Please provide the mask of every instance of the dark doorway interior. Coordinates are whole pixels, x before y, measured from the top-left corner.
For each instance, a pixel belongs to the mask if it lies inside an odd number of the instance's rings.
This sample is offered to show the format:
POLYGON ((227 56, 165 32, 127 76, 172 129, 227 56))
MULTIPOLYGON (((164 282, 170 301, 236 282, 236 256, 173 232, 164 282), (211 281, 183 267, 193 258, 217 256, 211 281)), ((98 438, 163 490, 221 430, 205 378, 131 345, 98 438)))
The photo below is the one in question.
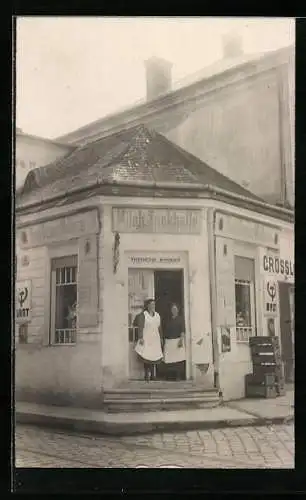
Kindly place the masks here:
POLYGON ((279 281, 279 292, 280 314, 281 345, 282 359, 284 363, 285 381, 287 383, 292 383, 294 380, 294 310, 293 312, 294 305, 290 303, 290 294, 293 298, 293 285, 279 281))
MULTIPOLYGON (((160 314, 162 322, 162 330, 165 334, 171 315, 171 305, 174 301, 178 306, 181 314, 184 318, 184 296, 183 292, 184 288, 183 277, 183 270, 175 270, 167 271, 159 270, 154 272, 154 282, 156 305, 156 311, 160 314)), ((157 371, 157 378, 165 380, 173 380, 177 378, 184 381, 186 378, 186 362, 181 362, 175 366, 167 365, 163 363, 158 366, 157 371)))

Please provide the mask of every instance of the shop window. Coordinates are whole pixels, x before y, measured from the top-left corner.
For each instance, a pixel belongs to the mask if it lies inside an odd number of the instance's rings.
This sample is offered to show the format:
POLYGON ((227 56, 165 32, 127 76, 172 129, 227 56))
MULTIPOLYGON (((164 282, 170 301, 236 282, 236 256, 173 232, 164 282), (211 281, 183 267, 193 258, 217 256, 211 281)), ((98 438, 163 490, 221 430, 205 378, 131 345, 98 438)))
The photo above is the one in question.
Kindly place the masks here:
POLYGON ((28 342, 28 324, 20 324, 18 330, 18 339, 20 344, 27 344, 28 342))
POLYGON ((78 285, 77 280, 78 276, 77 267, 77 256, 70 256, 57 259, 53 259, 51 263, 51 325, 50 340, 52 344, 73 344, 76 342, 77 320, 77 307, 78 285))
POLYGON ((250 336, 256 335, 255 292, 255 267, 254 260, 252 259, 241 257, 235 257, 235 297, 236 319, 236 336, 237 342, 248 342, 250 336))

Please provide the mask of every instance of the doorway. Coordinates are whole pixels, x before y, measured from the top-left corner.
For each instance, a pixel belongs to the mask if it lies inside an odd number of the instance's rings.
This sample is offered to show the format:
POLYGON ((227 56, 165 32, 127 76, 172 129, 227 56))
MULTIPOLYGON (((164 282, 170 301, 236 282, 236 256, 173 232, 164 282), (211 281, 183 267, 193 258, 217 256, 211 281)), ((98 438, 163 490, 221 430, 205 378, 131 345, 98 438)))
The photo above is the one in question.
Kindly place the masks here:
MULTIPOLYGON (((156 305, 156 311, 160 314, 163 338, 171 317, 171 304, 174 303, 178 304, 180 314, 185 321, 184 302, 184 280, 183 269, 167 270, 160 270, 132 268, 128 270, 129 280, 128 292, 129 302, 128 320, 129 330, 129 378, 133 380, 143 380, 143 366, 135 352, 135 343, 138 339, 137 332, 137 328, 133 324, 135 316, 142 310, 144 302, 147 298, 154 298, 156 305)), ((168 365, 163 362, 157 366, 156 377, 159 380, 173 380, 177 378, 181 380, 186 380, 186 361, 180 363, 168 365)), ((161 342, 164 343, 164 337, 161 342)))
MULTIPOLYGON (((159 314, 161 318, 161 322, 163 338, 163 344, 167 328, 171 319, 171 306, 174 302, 178 306, 180 315, 185 319, 184 308, 184 291, 183 270, 158 270, 154 272, 154 284, 155 292, 156 310, 159 314)), ((186 361, 182 361, 182 362, 170 364, 161 363, 157 368, 157 378, 161 380, 186 380, 186 361)))
POLYGON ((281 350, 282 358, 284 365, 285 383, 294 383, 294 285, 287 283, 279 282, 279 293, 280 315, 281 350))

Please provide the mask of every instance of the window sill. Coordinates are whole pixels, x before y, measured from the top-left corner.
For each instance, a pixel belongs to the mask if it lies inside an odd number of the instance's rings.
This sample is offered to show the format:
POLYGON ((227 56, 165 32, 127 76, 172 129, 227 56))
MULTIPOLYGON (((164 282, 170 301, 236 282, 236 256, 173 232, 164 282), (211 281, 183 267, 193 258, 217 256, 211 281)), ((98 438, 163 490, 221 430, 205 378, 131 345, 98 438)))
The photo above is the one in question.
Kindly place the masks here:
POLYGON ((66 346, 73 347, 77 345, 77 343, 76 342, 70 343, 52 343, 45 346, 48 347, 62 347, 60 346, 68 347, 66 346))

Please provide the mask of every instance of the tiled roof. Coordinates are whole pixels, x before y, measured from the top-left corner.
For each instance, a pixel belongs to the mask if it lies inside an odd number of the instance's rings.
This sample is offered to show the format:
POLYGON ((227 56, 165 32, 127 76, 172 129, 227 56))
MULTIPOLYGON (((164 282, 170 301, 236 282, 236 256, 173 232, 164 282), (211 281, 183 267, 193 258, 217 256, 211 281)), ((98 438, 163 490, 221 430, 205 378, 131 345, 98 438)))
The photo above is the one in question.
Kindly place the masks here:
POLYGON ((66 195, 75 190, 105 184, 135 184, 145 182, 151 184, 153 188, 155 183, 170 183, 178 188, 191 185, 208 185, 255 200, 261 200, 239 185, 210 167, 199 159, 180 148, 158 133, 148 130, 143 124, 93 142, 76 149, 64 157, 47 166, 34 169, 27 176, 19 204, 25 205, 45 201, 56 196, 66 195))

